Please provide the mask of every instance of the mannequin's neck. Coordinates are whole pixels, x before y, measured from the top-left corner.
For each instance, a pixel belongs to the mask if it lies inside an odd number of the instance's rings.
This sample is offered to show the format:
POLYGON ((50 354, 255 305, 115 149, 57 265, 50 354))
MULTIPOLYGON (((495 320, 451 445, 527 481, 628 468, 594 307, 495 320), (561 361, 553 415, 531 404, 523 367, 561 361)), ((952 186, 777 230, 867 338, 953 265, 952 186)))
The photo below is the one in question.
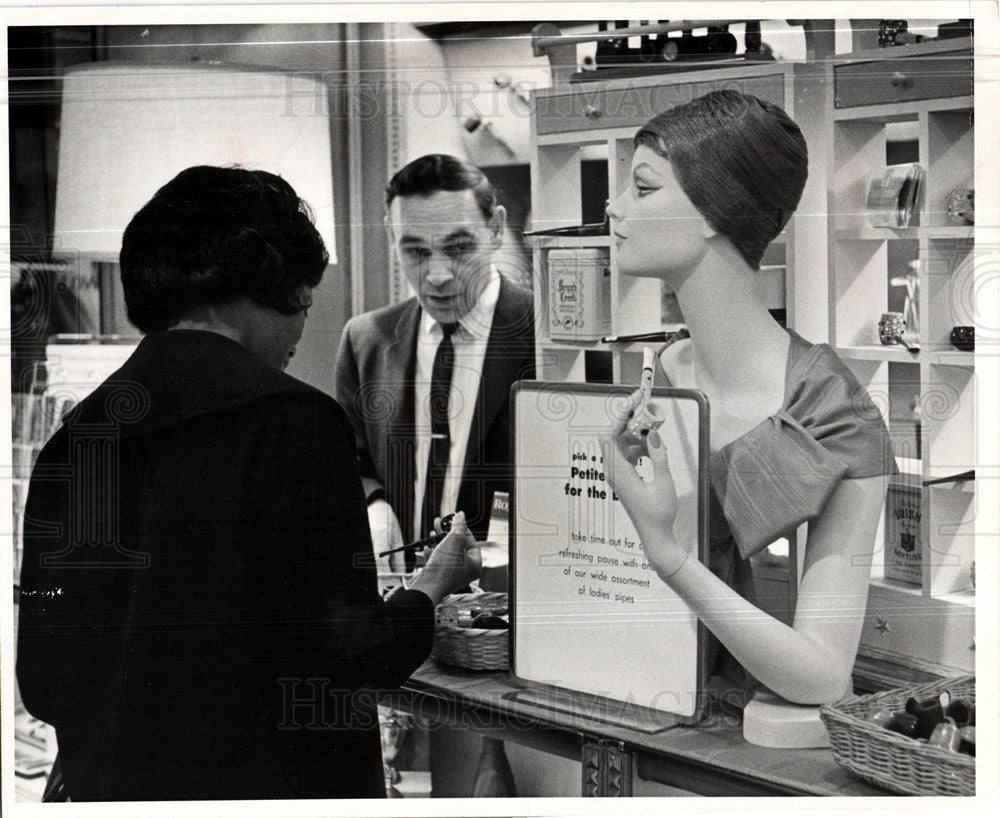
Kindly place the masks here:
POLYGON ((676 292, 681 311, 692 337, 693 359, 699 381, 735 389, 756 383, 759 377, 759 363, 767 357, 787 349, 788 335, 771 315, 757 293, 754 277, 758 274, 741 259, 710 252, 693 272, 681 283, 676 292))

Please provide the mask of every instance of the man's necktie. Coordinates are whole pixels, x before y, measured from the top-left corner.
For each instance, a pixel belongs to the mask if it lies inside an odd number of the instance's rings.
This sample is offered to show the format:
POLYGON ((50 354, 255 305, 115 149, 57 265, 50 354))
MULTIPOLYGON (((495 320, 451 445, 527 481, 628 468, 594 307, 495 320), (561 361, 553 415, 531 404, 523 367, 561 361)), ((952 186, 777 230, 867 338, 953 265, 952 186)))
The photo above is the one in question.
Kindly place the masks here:
MULTIPOLYGON (((440 513, 444 483, 449 463, 451 442, 448 415, 450 390, 455 358, 452 336, 459 324, 441 324, 443 337, 438 347, 433 364, 430 391, 431 438, 424 491, 421 522, 422 536, 426 536, 433 531, 433 521, 440 513)), ((407 559, 411 560, 415 556, 410 552, 406 552, 407 559)))

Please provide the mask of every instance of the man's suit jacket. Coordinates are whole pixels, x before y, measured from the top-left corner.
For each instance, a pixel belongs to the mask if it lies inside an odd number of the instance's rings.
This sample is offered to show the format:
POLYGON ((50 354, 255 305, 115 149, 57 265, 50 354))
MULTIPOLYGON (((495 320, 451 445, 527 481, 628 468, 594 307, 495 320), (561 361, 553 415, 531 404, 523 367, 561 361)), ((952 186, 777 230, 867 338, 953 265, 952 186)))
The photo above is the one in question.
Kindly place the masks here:
MULTIPOLYGON (((407 540, 412 532, 414 513, 415 394, 416 346, 421 314, 420 304, 416 298, 355 317, 345 327, 336 366, 336 396, 350 418, 356 433, 360 469, 367 493, 382 487, 407 540)), ((513 464, 509 450, 509 390, 515 381, 534 377, 533 310, 531 294, 503 278, 488 343, 470 432, 457 508, 465 512, 471 532, 481 541, 486 536, 494 491, 510 491, 513 464)))

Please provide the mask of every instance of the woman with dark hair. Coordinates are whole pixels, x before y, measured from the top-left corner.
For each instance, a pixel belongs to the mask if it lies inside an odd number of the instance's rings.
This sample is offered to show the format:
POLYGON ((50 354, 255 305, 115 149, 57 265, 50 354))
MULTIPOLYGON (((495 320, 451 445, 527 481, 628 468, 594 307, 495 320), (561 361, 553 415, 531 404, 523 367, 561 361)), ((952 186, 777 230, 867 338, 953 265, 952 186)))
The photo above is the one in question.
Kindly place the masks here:
POLYGON ((261 171, 201 166, 183 170, 134 216, 124 233, 120 257, 123 288, 129 320, 145 334, 173 328, 212 307, 244 298, 285 315, 303 315, 309 306, 308 291, 319 284, 329 258, 306 204, 300 200, 291 186, 280 177, 261 171))
POLYGON ((749 688, 755 678, 786 700, 806 704, 830 702, 851 691, 851 675, 865 611, 873 545, 890 475, 897 471, 890 441, 878 408, 829 345, 814 345, 779 326, 756 294, 753 281, 765 249, 784 227, 799 201, 807 175, 807 149, 798 126, 778 107, 732 90, 707 95, 653 117, 635 136, 630 185, 608 208, 621 274, 661 278, 675 292, 688 330, 659 351, 662 370, 670 386, 698 388, 708 396, 710 409, 710 563, 706 566, 690 555, 691 538, 674 529, 677 499, 666 450, 655 430, 640 449, 653 463, 654 479, 646 483, 629 464, 637 456, 624 425, 641 398, 637 391, 602 444, 611 482, 641 536, 647 558, 661 578, 695 611, 724 649, 712 642, 717 689, 749 688), (805 522, 809 525, 793 626, 786 625, 755 607, 749 558, 805 522))
POLYGON ((63 779, 71 800, 144 800, 385 796, 376 706, 378 689, 398 686, 428 656, 433 636, 435 603, 479 574, 479 555, 461 515, 413 584, 383 602, 378 593, 365 503, 348 418, 333 399, 282 372, 302 334, 307 308, 329 258, 305 206, 288 183, 269 172, 196 166, 180 173, 137 213, 123 235, 121 269, 128 314, 147 335, 126 363, 77 407, 40 454, 32 478, 26 512, 17 672, 22 697, 29 711, 56 728, 63 779))

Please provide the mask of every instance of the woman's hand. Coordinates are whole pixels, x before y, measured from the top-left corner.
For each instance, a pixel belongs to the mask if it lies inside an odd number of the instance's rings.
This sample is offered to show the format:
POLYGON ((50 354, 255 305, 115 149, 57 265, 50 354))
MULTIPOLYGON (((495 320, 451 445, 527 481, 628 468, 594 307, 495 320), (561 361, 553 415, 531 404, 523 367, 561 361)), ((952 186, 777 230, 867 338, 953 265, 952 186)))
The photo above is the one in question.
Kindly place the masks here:
POLYGON ((424 592, 436 604, 449 594, 462 590, 480 575, 482 568, 481 557, 479 547, 467 526, 463 512, 457 512, 452 519, 449 533, 432 551, 425 566, 409 587, 424 592))
POLYGON ((612 409, 614 419, 612 428, 602 436, 600 442, 608 482, 624 506, 642 541, 646 557, 663 578, 675 572, 687 558, 687 550, 677 542, 673 532, 678 506, 676 488, 670 471, 667 452, 659 433, 655 429, 648 434, 645 445, 639 445, 626 430, 627 422, 642 399, 641 391, 636 390, 622 410, 612 409), (637 457, 643 455, 649 459, 652 469, 652 480, 646 482, 636 471, 635 464, 637 457))

